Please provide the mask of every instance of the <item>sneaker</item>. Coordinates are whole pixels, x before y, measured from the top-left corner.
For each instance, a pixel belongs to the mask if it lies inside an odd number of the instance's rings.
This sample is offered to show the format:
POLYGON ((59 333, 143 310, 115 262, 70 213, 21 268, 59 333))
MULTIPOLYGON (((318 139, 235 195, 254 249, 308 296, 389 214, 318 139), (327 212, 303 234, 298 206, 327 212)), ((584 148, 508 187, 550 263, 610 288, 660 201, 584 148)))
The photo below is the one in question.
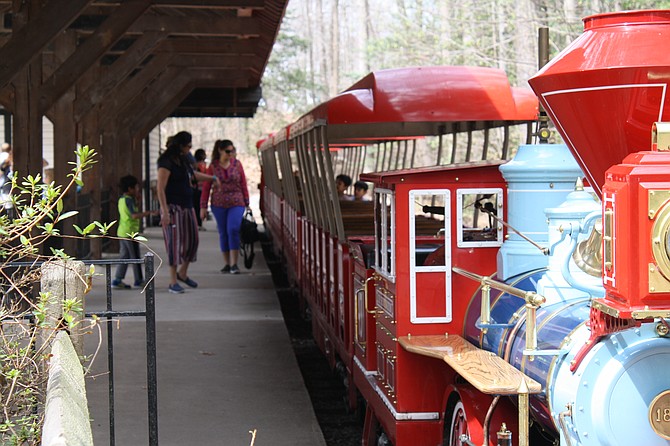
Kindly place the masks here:
POLYGON ((184 283, 188 286, 192 288, 197 288, 198 284, 194 281, 188 277, 184 278, 181 278, 178 274, 177 276, 178 280, 184 283))
POLYGON ((115 289, 129 289, 132 287, 121 280, 115 279, 112 282, 112 288, 115 289))
POLYGON ((168 290, 171 293, 175 294, 179 294, 184 293, 184 288, 182 287, 177 283, 169 285, 168 290))
POLYGON ((230 274, 239 274, 240 272, 240 270, 238 266, 236 265, 232 265, 230 268, 230 274))
POLYGON ((144 280, 140 281, 135 281, 133 287, 136 288, 144 288, 146 285, 146 281, 144 280))
POLYGON ((225 265, 220 271, 225 274, 226 273, 230 273, 231 271, 231 267, 229 265, 225 265))

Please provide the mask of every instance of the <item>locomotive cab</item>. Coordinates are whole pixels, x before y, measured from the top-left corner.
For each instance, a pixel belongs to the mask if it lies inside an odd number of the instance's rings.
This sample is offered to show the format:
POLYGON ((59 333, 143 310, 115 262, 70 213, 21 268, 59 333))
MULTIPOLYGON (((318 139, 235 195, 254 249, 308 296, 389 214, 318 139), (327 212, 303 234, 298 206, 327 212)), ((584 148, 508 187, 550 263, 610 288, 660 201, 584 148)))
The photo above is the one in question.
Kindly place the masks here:
POLYGON ((356 294, 355 301, 357 369, 353 377, 369 402, 366 428, 373 417, 381 421, 393 443, 402 444, 417 435, 438 439, 443 438, 445 409, 451 383, 457 380, 457 373, 440 362, 413 352, 414 343, 452 335, 455 340, 464 332, 463 322, 472 295, 479 284, 451 272, 456 267, 486 275, 496 270, 496 255, 503 242, 504 228, 500 220, 505 217, 506 184, 499 170, 500 162, 478 162, 403 171, 363 174, 360 178, 375 185, 375 239, 370 289, 356 294), (366 362, 359 355, 366 347, 375 360, 366 362), (372 363, 372 370, 365 367, 372 363))

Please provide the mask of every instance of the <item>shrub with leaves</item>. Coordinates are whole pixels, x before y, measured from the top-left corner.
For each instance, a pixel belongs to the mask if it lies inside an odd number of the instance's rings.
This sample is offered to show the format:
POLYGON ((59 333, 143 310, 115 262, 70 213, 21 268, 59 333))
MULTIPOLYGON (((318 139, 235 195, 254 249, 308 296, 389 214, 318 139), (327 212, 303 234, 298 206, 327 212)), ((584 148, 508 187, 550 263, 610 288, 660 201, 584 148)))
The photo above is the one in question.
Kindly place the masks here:
MULTIPOLYGON (((59 329, 72 329, 76 317, 84 311, 78 301, 57 296, 62 302, 62 317, 56 324, 50 323, 45 316, 50 299, 57 298, 46 293, 35 292, 40 280, 40 269, 38 263, 71 258, 61 249, 52 249, 48 252, 42 252, 44 243, 49 237, 62 236, 57 228, 59 223, 76 215, 77 211, 64 209, 64 197, 78 186, 82 186, 82 173, 91 168, 95 161, 95 151, 86 146, 75 151, 77 159, 69 175, 70 181, 63 187, 52 183, 44 184, 40 175, 29 175, 21 180, 17 174, 12 178, 9 193, 4 195, 4 208, 0 209, 0 439, 1 445, 28 445, 39 444, 46 378, 47 342, 37 341, 51 336, 59 329)), ((94 222, 83 228, 75 227, 79 234, 90 237, 106 235, 113 224, 94 222)))

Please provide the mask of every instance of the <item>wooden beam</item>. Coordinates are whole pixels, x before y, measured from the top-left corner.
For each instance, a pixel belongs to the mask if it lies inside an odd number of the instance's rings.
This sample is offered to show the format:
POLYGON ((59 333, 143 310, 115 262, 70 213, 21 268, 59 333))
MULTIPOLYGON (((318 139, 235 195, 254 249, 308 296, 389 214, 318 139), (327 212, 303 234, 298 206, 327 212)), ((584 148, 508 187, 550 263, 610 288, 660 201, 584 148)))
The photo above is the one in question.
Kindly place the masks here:
POLYGON ((221 17, 187 16, 160 16, 153 14, 145 14, 130 27, 128 32, 133 33, 141 33, 148 29, 161 29, 168 30, 171 36, 178 36, 182 35, 193 36, 259 36, 262 30, 262 26, 259 20, 255 18, 221 17))
MULTIPOLYGON (((265 0, 181 0, 154 0, 152 4, 156 7, 164 7, 190 9, 200 9, 223 10, 251 8, 260 10, 265 8, 265 0)), ((111 8, 115 8, 123 3, 119 1, 105 1, 104 3, 97 2, 88 8, 85 13, 94 15, 105 14, 111 8)))
POLYGON ((134 135, 143 135, 147 134, 157 125, 170 115, 170 114, 193 90, 195 88, 193 82, 188 82, 180 91, 171 98, 160 104, 156 103, 154 108, 152 106, 151 114, 147 114, 145 119, 136 122, 130 128, 134 135))
POLYGON ((84 8, 90 4, 93 0, 68 0, 66 1, 50 1, 24 26, 14 32, 9 42, 0 48, 0 88, 7 86, 14 76, 38 56, 45 47, 77 17, 84 8))
POLYGON ((11 88, 6 88, 4 89, 0 89, 0 104, 7 110, 11 112, 13 107, 14 99, 14 90, 11 88))
POLYGON ((211 71, 213 75, 217 76, 215 80, 213 79, 211 83, 211 87, 226 88, 247 88, 251 86, 256 86, 259 84, 254 82, 254 77, 253 75, 255 72, 252 68, 246 67, 238 69, 234 69, 225 67, 206 67, 194 66, 189 69, 195 81, 201 76, 195 74, 201 72, 207 73, 211 71))
POLYGON ((93 85, 77 97, 74 106, 74 118, 77 122, 96 105, 100 103, 107 94, 123 82, 133 70, 137 68, 143 60, 147 58, 155 47, 167 36, 167 32, 163 31, 148 31, 134 42, 130 48, 117 60, 108 68, 104 70, 100 79, 93 85))
MULTIPOLYGON (((37 55, 28 62, 13 79, 11 85, 14 92, 14 102, 13 106, 14 118, 12 122, 13 164, 14 170, 19 178, 37 174, 42 172, 42 116, 38 113, 37 96, 43 75, 42 55, 37 55)), ((13 25, 19 30, 26 28, 30 20, 40 16, 42 4, 38 2, 24 2, 20 0, 12 0, 12 6, 15 13, 13 25)))
POLYGON ((264 61, 259 56, 217 55, 180 55, 175 57, 173 65, 178 66, 204 68, 202 69, 213 68, 250 68, 260 66, 264 61))
POLYGON ((121 116, 123 116, 122 127, 130 129, 130 135, 141 137, 145 135, 140 135, 137 130, 142 127, 145 122, 152 120, 154 114, 167 103, 172 102, 188 85, 190 81, 184 70, 174 67, 167 69, 165 75, 157 78, 155 82, 144 91, 142 99, 137 99, 128 105, 124 110, 121 116))
POLYGON ((156 52, 164 52, 186 54, 217 54, 224 55, 228 54, 237 55, 250 55, 259 54, 261 45, 260 39, 256 38, 231 40, 223 40, 219 38, 205 37, 200 38, 172 38, 164 40, 156 47, 156 52))
MULTIPOLYGON (((75 123, 72 119, 72 103, 74 96, 74 91, 70 88, 56 103, 52 109, 54 115, 50 117, 52 121, 54 129, 53 165, 48 167, 53 168, 53 178, 57 185, 63 185, 67 184, 68 179, 67 175, 71 172, 72 165, 69 163, 76 161, 74 153, 76 146, 76 128, 75 123)), ((76 45, 76 31, 64 31, 54 42, 54 55, 60 63, 65 60, 75 51, 76 45)))
POLYGON ((44 82, 40 91, 39 107, 41 112, 45 113, 62 94, 75 83, 80 76, 103 55, 105 51, 115 43, 124 33, 151 5, 151 0, 127 0, 122 7, 117 8, 89 38, 63 63, 59 69, 44 82))
MULTIPOLYGON (((179 70, 178 76, 172 84, 169 78, 162 79, 151 85, 144 98, 133 101, 123 112, 124 120, 123 126, 130 128, 133 135, 141 136, 163 120, 196 88, 203 86, 211 86, 222 85, 222 75, 214 70, 179 70)), ((226 79, 225 86, 238 80, 246 80, 247 76, 243 74, 236 74, 226 79)))
POLYGON ((13 166, 19 177, 22 178, 28 175, 35 175, 42 172, 42 115, 37 112, 37 100, 36 93, 39 87, 39 79, 41 79, 41 59, 34 60, 18 74, 12 82, 15 91, 14 116, 12 120, 13 142, 13 166))
POLYGON ((173 56, 166 54, 161 54, 156 56, 139 72, 125 81, 122 85, 123 88, 118 87, 110 91, 103 99, 100 103, 101 112, 100 121, 101 128, 107 128, 107 124, 118 115, 125 106, 132 100, 141 94, 143 89, 156 77, 165 70, 173 56))
POLYGON ((246 8, 263 9, 265 6, 265 0, 199 0, 195 1, 175 0, 154 0, 154 4, 157 6, 167 6, 179 8, 190 8, 225 9, 231 9, 246 8))

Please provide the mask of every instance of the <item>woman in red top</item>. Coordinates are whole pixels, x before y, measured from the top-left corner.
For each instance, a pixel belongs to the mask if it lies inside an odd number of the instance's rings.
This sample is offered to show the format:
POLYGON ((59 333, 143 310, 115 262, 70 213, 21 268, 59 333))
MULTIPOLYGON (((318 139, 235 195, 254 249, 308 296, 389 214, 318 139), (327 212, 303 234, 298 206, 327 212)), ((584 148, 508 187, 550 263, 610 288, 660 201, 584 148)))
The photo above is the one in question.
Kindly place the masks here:
MULTIPOLYGON (((249 206, 249 195, 244 171, 242 165, 234 156, 236 150, 231 140, 216 140, 211 157, 211 163, 206 173, 215 176, 220 180, 220 186, 211 191, 211 209, 217 223, 220 242, 220 248, 223 254, 224 266, 221 271, 224 273, 239 274, 240 270, 237 264, 240 245, 240 228, 245 208, 249 206)), ((210 196, 211 182, 206 182, 203 186, 201 201, 201 217, 205 219, 210 196)))

